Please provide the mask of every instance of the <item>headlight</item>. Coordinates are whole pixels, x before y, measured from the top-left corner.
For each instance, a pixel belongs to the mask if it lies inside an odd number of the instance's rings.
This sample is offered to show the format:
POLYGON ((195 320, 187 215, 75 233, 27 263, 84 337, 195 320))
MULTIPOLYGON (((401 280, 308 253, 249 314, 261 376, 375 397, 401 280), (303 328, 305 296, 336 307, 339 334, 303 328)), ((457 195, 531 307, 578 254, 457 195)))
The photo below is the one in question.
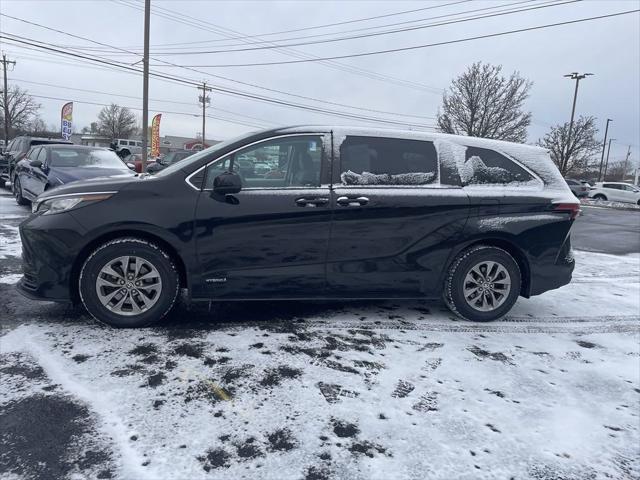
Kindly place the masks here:
POLYGON ((111 197, 116 192, 103 192, 99 193, 84 193, 64 195, 37 200, 32 203, 32 213, 40 213, 44 215, 59 213, 70 210, 82 205, 105 200, 111 197))

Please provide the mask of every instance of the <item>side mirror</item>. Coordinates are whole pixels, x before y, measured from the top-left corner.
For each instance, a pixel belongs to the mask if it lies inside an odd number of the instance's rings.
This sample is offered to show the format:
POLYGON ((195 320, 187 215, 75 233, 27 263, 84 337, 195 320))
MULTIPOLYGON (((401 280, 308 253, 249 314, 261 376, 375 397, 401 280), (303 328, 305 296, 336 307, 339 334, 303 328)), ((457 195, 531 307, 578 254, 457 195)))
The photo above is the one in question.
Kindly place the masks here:
POLYGON ((34 160, 30 162, 30 166, 33 166, 31 167, 42 169, 43 164, 41 161, 37 160, 34 160))
POLYGON ((240 176, 236 173, 230 172, 224 172, 214 178, 213 188, 213 192, 220 195, 235 194, 241 191, 242 183, 240 176))
POLYGON ((132 162, 127 162, 126 164, 129 169, 135 170, 135 164, 131 163, 132 162))

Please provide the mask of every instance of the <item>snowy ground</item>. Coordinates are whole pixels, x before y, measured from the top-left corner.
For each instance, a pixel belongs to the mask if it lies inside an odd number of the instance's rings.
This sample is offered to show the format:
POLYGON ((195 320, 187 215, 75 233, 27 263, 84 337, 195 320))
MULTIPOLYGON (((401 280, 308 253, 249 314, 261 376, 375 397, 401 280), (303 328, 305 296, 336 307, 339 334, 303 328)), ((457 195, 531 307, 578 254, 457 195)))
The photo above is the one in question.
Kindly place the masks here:
POLYGON ((218 305, 212 312, 180 308, 160 327, 134 331, 117 331, 97 325, 81 310, 19 298, 11 285, 17 280, 19 247, 14 220, 0 214, 0 316, 3 325, 0 348, 0 479, 56 478, 189 479, 207 478, 296 479, 510 479, 628 479, 640 477, 640 253, 618 256, 576 251, 577 268, 571 285, 529 300, 521 299, 507 319, 484 325, 457 320, 439 303, 404 302, 260 303, 218 305))
POLYGON ((620 202, 609 201, 595 200, 591 198, 583 198, 580 200, 583 205, 588 206, 606 208, 614 208, 619 209, 640 211, 640 205, 632 203, 620 202))

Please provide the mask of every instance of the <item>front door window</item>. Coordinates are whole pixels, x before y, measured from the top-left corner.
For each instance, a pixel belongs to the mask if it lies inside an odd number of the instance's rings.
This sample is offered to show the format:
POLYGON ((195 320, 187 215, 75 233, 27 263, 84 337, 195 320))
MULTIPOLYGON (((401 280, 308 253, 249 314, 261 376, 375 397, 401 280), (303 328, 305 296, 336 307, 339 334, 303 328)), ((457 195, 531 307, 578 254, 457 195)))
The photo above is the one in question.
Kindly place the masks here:
POLYGON ((277 188, 300 187, 318 187, 320 183, 320 177, 322 158, 322 138, 318 136, 292 136, 266 141, 246 148, 210 165, 208 169, 205 188, 210 189, 216 176, 231 168, 241 176, 243 188, 277 188))

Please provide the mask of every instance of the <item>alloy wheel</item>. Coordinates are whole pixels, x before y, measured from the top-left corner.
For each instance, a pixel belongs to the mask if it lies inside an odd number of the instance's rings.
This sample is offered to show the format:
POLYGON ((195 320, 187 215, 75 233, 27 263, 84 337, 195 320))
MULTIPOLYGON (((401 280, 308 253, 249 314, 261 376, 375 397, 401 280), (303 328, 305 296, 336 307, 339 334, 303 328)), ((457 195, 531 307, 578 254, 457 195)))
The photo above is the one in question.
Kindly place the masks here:
POLYGON ((99 300, 104 307, 117 314, 125 316, 137 315, 149 310, 152 306, 156 304, 162 292, 162 283, 160 275, 157 269, 149 260, 136 256, 122 256, 109 261, 101 268, 96 279, 96 290, 99 300))
POLYGON ((511 279, 509 273, 503 265, 494 261, 483 261, 478 263, 470 269, 465 278, 464 283, 464 297, 468 305, 476 310, 484 312, 492 311, 500 307, 508 297, 511 287, 511 279))

